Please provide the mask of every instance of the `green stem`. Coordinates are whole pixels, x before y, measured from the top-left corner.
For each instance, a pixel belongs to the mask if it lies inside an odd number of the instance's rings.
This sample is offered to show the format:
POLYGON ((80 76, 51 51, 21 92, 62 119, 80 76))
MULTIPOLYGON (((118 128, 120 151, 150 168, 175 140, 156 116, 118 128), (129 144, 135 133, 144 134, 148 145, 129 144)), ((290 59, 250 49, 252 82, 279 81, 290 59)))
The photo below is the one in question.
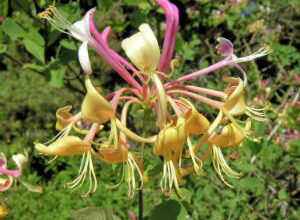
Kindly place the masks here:
MULTIPOLYGON (((141 188, 139 191, 139 220, 143 220, 143 191, 141 188)), ((143 121, 143 130, 142 137, 145 137, 146 135, 146 124, 147 112, 146 108, 144 108, 143 121)), ((143 163, 143 159, 144 149, 145 143, 142 143, 140 150, 140 158, 142 165, 143 163)))

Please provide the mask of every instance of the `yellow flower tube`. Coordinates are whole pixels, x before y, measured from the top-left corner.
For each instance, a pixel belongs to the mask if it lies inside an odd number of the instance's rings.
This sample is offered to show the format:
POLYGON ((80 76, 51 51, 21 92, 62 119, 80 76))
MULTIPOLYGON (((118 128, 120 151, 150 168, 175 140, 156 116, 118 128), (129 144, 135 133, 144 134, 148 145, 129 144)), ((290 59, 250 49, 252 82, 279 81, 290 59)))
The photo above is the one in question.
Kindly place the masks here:
POLYGON ((186 99, 182 98, 179 100, 190 106, 191 109, 184 113, 183 117, 186 119, 186 130, 187 130, 189 134, 199 135, 205 133, 208 129, 210 125, 209 121, 203 115, 197 111, 195 107, 191 102, 186 99))
POLYGON ((83 154, 91 149, 90 146, 88 146, 79 138, 75 136, 66 136, 57 140, 48 146, 46 146, 43 144, 38 143, 36 144, 35 145, 36 150, 43 154, 57 156, 62 156, 79 155, 83 154))

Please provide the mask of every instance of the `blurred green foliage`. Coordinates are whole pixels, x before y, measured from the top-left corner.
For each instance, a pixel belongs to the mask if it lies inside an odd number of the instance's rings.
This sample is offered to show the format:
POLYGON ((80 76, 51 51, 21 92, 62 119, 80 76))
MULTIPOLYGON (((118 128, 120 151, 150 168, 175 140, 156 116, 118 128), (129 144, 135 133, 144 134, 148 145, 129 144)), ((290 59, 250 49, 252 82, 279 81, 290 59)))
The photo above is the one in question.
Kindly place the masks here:
MULTIPOLYGON (((234 53, 239 56, 250 54, 265 43, 272 44, 273 52, 265 58, 241 65, 247 70, 250 85, 245 92, 249 105, 260 106, 270 105, 270 120, 267 124, 255 123, 255 133, 262 138, 259 143, 246 140, 241 148, 225 153, 232 167, 243 173, 241 180, 229 180, 236 188, 227 188, 218 178, 207 161, 204 165, 204 177, 190 176, 186 177, 183 192, 185 198, 182 202, 175 194, 169 201, 165 201, 160 192, 159 184, 162 165, 160 159, 155 157, 147 149, 144 163, 145 171, 150 181, 145 185, 144 196, 144 211, 148 219, 299 219, 300 213, 299 203, 300 185, 300 141, 289 136, 291 132, 296 133, 300 131, 299 104, 300 66, 300 39, 299 24, 300 4, 298 0, 251 1, 173 0, 180 10, 180 26, 176 41, 176 57, 179 61, 175 67, 174 78, 207 66, 221 59, 216 53, 216 39, 221 36, 228 38, 234 43, 234 53), (264 24, 259 25, 259 19, 264 24), (237 153, 238 157, 231 157, 237 153)), ((45 141, 54 136, 55 112, 57 108, 70 104, 76 109, 80 108, 80 103, 85 92, 84 79, 77 60, 77 50, 79 43, 56 30, 43 20, 39 20, 35 15, 52 3, 46 0, 0 0, 0 7, 0 125, 0 151, 5 152, 8 158, 13 154, 26 150, 30 156, 29 165, 25 172, 26 181, 43 187, 43 194, 33 194, 20 185, 5 205, 9 213, 7 219, 71 219, 86 207, 99 207, 111 210, 122 219, 129 219, 128 210, 138 214, 138 205, 137 196, 131 200, 127 200, 126 183, 116 190, 105 190, 104 185, 110 183, 117 183, 120 178, 120 167, 96 163, 96 172, 99 178, 99 184, 97 192, 89 198, 81 198, 79 192, 70 193, 63 184, 75 177, 80 161, 78 157, 65 158, 61 157, 48 165, 48 158, 37 154, 33 149, 33 141, 45 141)), ((71 22, 76 22, 90 7, 97 7, 95 19, 97 27, 101 30, 106 26, 112 27, 109 44, 123 55, 120 46, 121 40, 131 35, 138 26, 145 22, 150 23, 155 31, 159 41, 162 45, 164 29, 164 12, 151 0, 125 0, 121 1, 105 0, 69 1, 63 0, 57 2, 57 6, 62 14, 71 22)), ((94 52, 90 50, 90 56, 94 71, 93 75, 94 83, 108 92, 124 83, 94 52)), ((228 68, 194 80, 193 84, 206 87, 223 89, 221 80, 224 75, 235 74, 228 68)), ((133 113, 128 122, 138 131, 142 124, 136 123, 143 113, 133 113)), ((202 110, 212 117, 216 113, 207 107, 199 105, 202 110)))

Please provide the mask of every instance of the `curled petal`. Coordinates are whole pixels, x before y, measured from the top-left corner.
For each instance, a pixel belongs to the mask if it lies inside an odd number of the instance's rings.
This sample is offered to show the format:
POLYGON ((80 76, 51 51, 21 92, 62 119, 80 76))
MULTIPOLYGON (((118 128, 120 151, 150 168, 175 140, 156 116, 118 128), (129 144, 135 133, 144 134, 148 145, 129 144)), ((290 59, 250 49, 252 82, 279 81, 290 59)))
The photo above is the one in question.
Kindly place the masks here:
POLYGON ((102 159, 104 161, 108 163, 122 163, 127 161, 128 159, 128 149, 122 145, 119 146, 119 147, 111 145, 102 145, 99 150, 100 154, 103 156, 102 159))
POLYGON ((48 146, 39 143, 35 144, 35 146, 36 150, 43 154, 57 156, 65 156, 76 155, 80 155, 90 150, 90 146, 88 146, 79 138, 75 136, 66 136, 60 139, 59 139, 48 146))
POLYGON ((222 37, 220 37, 216 40, 220 43, 218 44, 217 44, 216 48, 218 49, 217 53, 222 55, 225 56, 226 56, 226 55, 231 57, 233 53, 233 45, 230 40, 227 39, 222 37))
POLYGON ((231 123, 223 127, 221 134, 219 135, 214 139, 213 139, 212 143, 219 147, 239 147, 242 143, 245 137, 245 134, 238 129, 233 123, 231 123))
POLYGON ((56 116, 57 120, 56 125, 56 129, 59 131, 63 130, 66 127, 71 123, 68 119, 72 118, 74 116, 70 113, 69 112, 71 111, 72 107, 73 106, 69 105, 58 109, 56 112, 56 116))
POLYGON ((21 154, 13 155, 12 158, 16 164, 19 169, 20 170, 22 171, 25 167, 27 163, 28 159, 28 156, 26 152, 24 153, 26 154, 21 154))
POLYGON ((13 182, 13 178, 12 176, 8 176, 8 179, 0 178, 0 192, 8 190, 11 186, 13 182))
POLYGON ((244 84, 242 80, 240 78, 226 77, 227 78, 223 78, 223 81, 230 83, 229 84, 225 91, 226 97, 224 106, 232 116, 235 116, 240 115, 246 112, 246 105, 243 98, 243 92, 244 84))
POLYGON ((90 74, 92 73, 92 70, 89 58, 88 51, 88 47, 87 49, 88 43, 88 41, 84 41, 80 47, 78 51, 78 55, 80 64, 84 72, 89 75, 90 74))
POLYGON ((140 32, 137 33, 126 39, 122 41, 122 47, 125 51, 127 55, 130 59, 140 71, 147 72, 156 70, 158 66, 160 58, 160 51, 157 40, 152 30, 148 24, 142 24, 139 28, 140 32))
POLYGON ((86 83, 87 93, 83 102, 81 110, 82 118, 91 122, 96 123, 103 123, 113 118, 114 118, 114 111, 104 97, 100 95, 100 94, 97 90, 92 84, 89 78, 88 80, 87 78, 86 83))
POLYGON ((183 117, 186 119, 186 129, 190 134, 199 135, 205 133, 208 129, 210 125, 209 121, 201 114, 197 111, 195 107, 192 103, 185 99, 181 98, 180 100, 187 104, 192 108, 186 112, 183 117))

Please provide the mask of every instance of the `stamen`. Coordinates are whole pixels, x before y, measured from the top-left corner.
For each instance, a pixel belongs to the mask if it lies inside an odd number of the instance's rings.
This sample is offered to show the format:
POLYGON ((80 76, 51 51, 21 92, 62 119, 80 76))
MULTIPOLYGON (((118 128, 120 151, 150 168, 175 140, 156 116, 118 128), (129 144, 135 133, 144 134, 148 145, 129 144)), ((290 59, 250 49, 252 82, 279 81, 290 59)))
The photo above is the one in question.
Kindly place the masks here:
POLYGON ((195 171, 198 176, 201 176, 202 174, 202 161, 195 155, 192 144, 189 136, 187 139, 187 141, 190 154, 190 156, 192 159, 195 171), (196 159, 199 163, 200 162, 199 166, 198 163, 197 164, 196 159))
POLYGON ((84 183, 86 178, 87 172, 89 173, 89 187, 88 191, 84 194, 83 193, 82 197, 87 197, 90 193, 94 193, 96 191, 97 187, 97 180, 94 169, 93 165, 92 160, 91 152, 89 151, 82 156, 81 164, 79 169, 79 173, 78 177, 74 180, 65 184, 66 185, 71 189, 72 189, 72 192, 81 188, 84 183), (83 166, 84 162, 86 164, 83 166))
POLYGON ((69 134, 73 126, 73 123, 71 123, 67 126, 57 134, 51 139, 48 141, 42 144, 44 145, 48 145, 48 144, 53 142, 66 136, 69 134))
POLYGON ((225 184, 231 188, 233 188, 234 187, 227 182, 226 182, 222 174, 222 171, 228 176, 232 178, 239 178, 239 177, 241 174, 234 171, 229 167, 219 147, 213 145, 212 158, 213 165, 215 169, 215 170, 221 179, 225 184))

